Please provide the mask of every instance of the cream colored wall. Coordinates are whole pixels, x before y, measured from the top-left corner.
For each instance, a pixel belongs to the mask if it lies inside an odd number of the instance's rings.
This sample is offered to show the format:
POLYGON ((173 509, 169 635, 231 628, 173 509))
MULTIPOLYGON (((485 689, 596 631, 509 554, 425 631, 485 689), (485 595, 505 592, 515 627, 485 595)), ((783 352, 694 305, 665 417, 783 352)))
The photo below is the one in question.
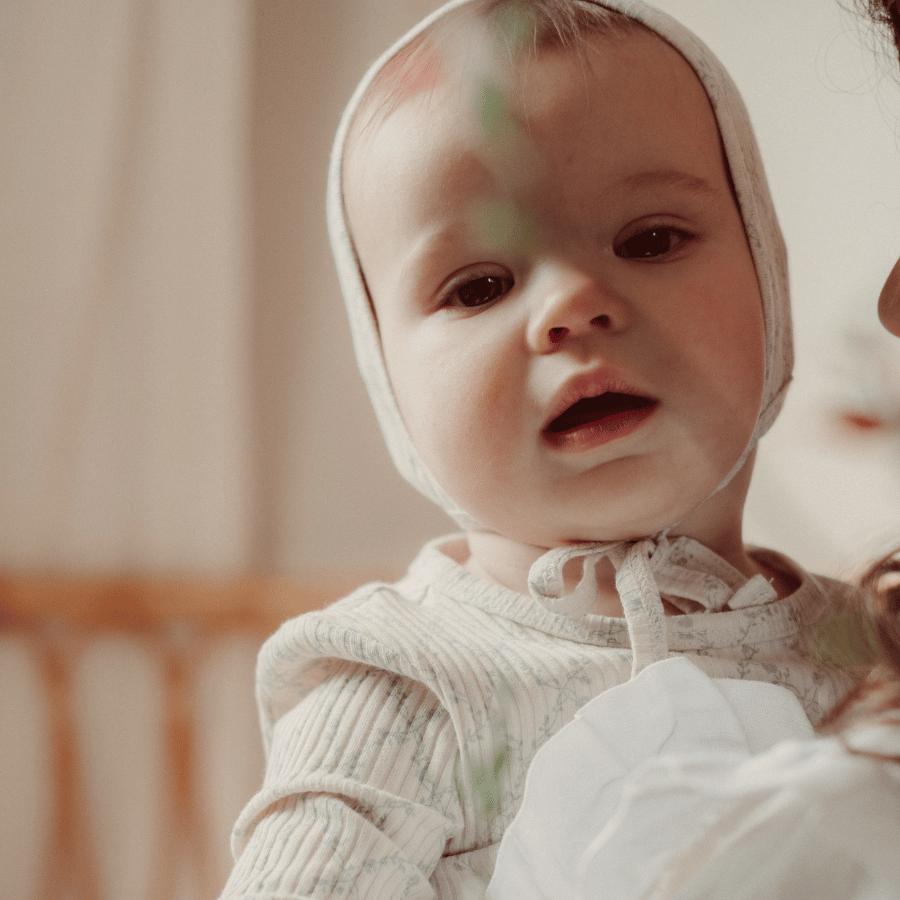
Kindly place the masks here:
POLYGON ((389 466, 356 374, 324 232, 324 175, 330 140, 342 105, 369 58, 431 6, 416 0, 348 3, 140 0, 63 4, 39 0, 0 7, 0 55, 4 61, 0 278, 5 328, 0 329, 0 494, 5 514, 0 522, 0 566, 218 572, 251 568, 300 570, 399 568, 424 538, 447 529, 446 520, 402 485, 389 466))
POLYGON ((389 461, 356 368, 325 231, 324 200, 327 159, 340 111, 369 62, 413 23, 439 4, 429 0, 377 2, 307 3, 279 0, 259 4, 252 166, 255 221, 258 408, 263 468, 259 495, 261 530, 260 559, 277 569, 402 570, 425 539, 448 531, 453 523, 400 480, 389 461))
POLYGON ((247 564, 251 538, 250 362, 247 347, 250 278, 249 225, 245 154, 249 97, 251 8, 238 1, 182 4, 171 0, 62 4, 38 1, 0 6, 0 56, 3 60, 3 191, 0 263, 4 327, 0 331, 0 491, 4 512, 0 526, 0 563, 8 566, 114 568, 213 568, 247 564))

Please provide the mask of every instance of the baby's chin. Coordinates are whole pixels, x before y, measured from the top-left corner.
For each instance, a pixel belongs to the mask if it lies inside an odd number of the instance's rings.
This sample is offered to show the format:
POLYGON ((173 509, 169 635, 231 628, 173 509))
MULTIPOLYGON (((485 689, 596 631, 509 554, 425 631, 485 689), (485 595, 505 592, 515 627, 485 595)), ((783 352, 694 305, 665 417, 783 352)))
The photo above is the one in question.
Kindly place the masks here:
POLYGON ((641 516, 628 521, 605 522, 565 525, 561 527, 538 530, 529 533, 521 532, 525 542, 548 548, 561 547, 589 543, 632 542, 659 535, 661 533, 677 527, 697 508, 695 507, 672 508, 651 516, 641 516))
POLYGON ((565 522, 550 528, 528 529, 530 542, 547 547, 570 546, 576 544, 627 541, 631 542, 664 534, 690 537, 714 550, 725 536, 729 541, 735 533, 740 533, 746 492, 746 479, 742 477, 733 478, 723 490, 716 490, 724 477, 717 474, 702 485, 691 485, 689 490, 671 492, 667 497, 656 497, 660 502, 649 509, 651 497, 644 496, 644 509, 637 513, 632 510, 614 510, 612 515, 608 515, 609 510, 604 510, 603 520, 565 522))
POLYGON ((482 525, 484 531, 493 533, 509 542, 544 550, 581 544, 632 542, 655 537, 663 533, 687 536, 715 550, 725 534, 730 543, 734 533, 740 534, 747 479, 741 476, 732 479, 722 491, 717 489, 725 475, 716 470, 690 480, 656 479, 651 483, 639 485, 633 496, 604 497, 598 492, 592 493, 598 500, 584 503, 585 495, 564 497, 545 496, 530 503, 511 503, 501 510, 486 508, 487 503, 471 504, 479 508, 464 507, 482 525))
POLYGON ((483 532, 495 535, 498 539, 545 551, 562 547, 568 547, 586 544, 632 542, 655 536, 676 525, 657 524, 653 522, 642 526, 635 526, 627 528, 588 528, 577 530, 558 531, 554 530, 540 531, 496 530, 487 530, 483 532))

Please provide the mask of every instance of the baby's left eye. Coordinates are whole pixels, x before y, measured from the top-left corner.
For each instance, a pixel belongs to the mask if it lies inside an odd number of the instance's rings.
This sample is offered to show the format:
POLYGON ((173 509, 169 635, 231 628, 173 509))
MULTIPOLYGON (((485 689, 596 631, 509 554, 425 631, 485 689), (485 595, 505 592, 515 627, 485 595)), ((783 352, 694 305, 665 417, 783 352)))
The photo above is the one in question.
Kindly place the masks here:
POLYGON ((485 275, 473 279, 461 285, 454 290, 448 299, 447 305, 469 308, 475 308, 486 305, 508 292, 512 287, 512 279, 508 277, 495 275, 485 275))
POLYGON ((650 259, 665 255, 680 247, 689 237, 684 231, 668 226, 659 226, 645 229, 614 245, 614 251, 617 256, 627 259, 650 259))

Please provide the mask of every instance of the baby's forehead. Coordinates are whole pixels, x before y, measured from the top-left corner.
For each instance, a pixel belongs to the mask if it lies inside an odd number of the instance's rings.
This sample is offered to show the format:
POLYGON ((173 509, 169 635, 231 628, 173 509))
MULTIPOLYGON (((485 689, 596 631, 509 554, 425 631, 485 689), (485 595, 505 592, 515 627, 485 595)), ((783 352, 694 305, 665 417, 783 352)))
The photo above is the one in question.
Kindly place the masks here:
POLYGON ((347 135, 347 155, 362 135, 376 128, 400 106, 417 100, 421 102, 420 113, 429 116, 428 100, 445 91, 467 91, 473 96, 473 114, 482 119, 498 113, 497 106, 506 106, 525 92, 529 68, 536 59, 544 60, 551 55, 562 61, 575 57, 589 70, 591 53, 602 52, 603 42, 641 37, 659 44, 667 44, 655 33, 632 18, 597 5, 589 15, 555 18, 545 12, 543 18, 534 14, 534 9, 552 8, 552 4, 517 5, 503 2, 494 4, 500 10, 489 16, 467 6, 452 12, 410 40, 381 66, 371 79, 358 103, 347 135))
MULTIPOLYGON (((598 116, 609 119, 609 131, 616 127, 604 106, 610 72, 632 69, 655 73, 662 91, 686 72, 706 105, 707 99, 700 80, 681 54, 658 34, 627 18, 627 27, 585 29, 577 41, 545 41, 510 54, 498 43, 496 34, 465 20, 461 26, 420 34, 386 62, 372 80, 357 107, 343 150, 343 186, 346 203, 357 188, 382 179, 411 153, 430 158, 447 156, 448 147, 457 145, 479 156, 502 181, 519 180, 541 168, 539 148, 598 116)), ((428 175, 449 180, 454 173, 431 167, 428 175)), ((347 210, 352 233, 353 217, 349 204, 347 210)), ((592 148, 578 145, 591 157, 592 148)), ((572 147, 573 158, 582 156, 572 147)))

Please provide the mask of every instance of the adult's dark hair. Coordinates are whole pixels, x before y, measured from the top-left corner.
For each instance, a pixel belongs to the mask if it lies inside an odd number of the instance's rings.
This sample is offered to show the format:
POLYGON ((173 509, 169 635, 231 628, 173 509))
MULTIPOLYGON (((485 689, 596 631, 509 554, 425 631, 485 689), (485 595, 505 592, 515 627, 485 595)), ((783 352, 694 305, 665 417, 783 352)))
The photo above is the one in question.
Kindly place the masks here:
POLYGON ((839 731, 858 722, 874 721, 900 710, 900 547, 874 564, 863 576, 859 590, 845 621, 835 620, 839 626, 835 631, 842 646, 851 648, 850 659, 871 667, 868 673, 819 726, 825 732, 839 731))
POLYGON ((900 551, 896 551, 878 562, 867 572, 862 581, 864 610, 875 629, 881 657, 880 668, 883 672, 886 690, 881 702, 885 708, 900 708, 900 551))
POLYGON ((900 0, 857 0, 858 4, 869 17, 879 26, 883 27, 893 43, 898 55, 898 61, 900 61, 900 0))

